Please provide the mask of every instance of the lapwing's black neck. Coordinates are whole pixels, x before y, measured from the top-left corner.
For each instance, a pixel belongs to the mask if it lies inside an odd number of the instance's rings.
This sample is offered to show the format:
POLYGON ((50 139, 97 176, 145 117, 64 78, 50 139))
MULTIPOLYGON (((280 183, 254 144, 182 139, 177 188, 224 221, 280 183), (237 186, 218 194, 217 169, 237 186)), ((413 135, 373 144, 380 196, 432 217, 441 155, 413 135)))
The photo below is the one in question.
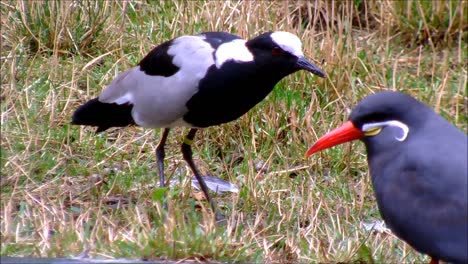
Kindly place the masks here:
POLYGON ((187 103, 188 113, 184 116, 184 120, 197 127, 206 127, 229 122, 238 118, 247 112, 266 97, 280 80, 288 74, 279 72, 273 68, 258 67, 254 62, 242 63, 232 63, 223 64, 222 72, 214 66, 210 68, 206 78, 201 81, 199 86, 199 90, 187 103), (218 78, 209 78, 213 75, 218 78), (223 109, 223 111, 218 111, 215 109, 223 109), (223 74, 222 78, 218 77, 223 74))

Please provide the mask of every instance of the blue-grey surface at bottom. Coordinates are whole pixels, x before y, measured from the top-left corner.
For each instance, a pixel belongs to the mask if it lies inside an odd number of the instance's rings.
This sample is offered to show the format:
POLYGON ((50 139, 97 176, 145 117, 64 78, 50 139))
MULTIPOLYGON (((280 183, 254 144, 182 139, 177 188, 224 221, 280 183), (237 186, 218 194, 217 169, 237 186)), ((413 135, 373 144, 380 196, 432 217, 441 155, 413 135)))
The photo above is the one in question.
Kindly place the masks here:
POLYGON ((17 257, 0 257, 0 263, 3 264, 68 264, 68 263, 72 264, 103 263, 108 263, 139 264, 137 263, 146 264, 152 264, 173 263, 183 263, 185 262, 163 261, 144 261, 140 260, 120 259, 103 259, 81 258, 39 258, 17 257))

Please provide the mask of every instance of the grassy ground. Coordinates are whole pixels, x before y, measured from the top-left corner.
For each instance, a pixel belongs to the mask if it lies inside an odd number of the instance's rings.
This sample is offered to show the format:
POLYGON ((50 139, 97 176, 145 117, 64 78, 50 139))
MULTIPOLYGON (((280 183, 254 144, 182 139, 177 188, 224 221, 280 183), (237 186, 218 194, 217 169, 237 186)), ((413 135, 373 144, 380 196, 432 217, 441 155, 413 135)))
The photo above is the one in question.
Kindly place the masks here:
MULTIPOLYGON (((0 2, 2 26, 1 63, 1 256, 75 256, 88 249, 90 256, 159 259, 186 259, 248 262, 329 262, 406 263, 428 261, 427 257, 417 253, 390 233, 365 230, 361 224, 380 218, 369 179, 363 145, 358 143, 340 146, 308 159, 303 158, 304 152, 318 137, 346 120, 349 111, 364 95, 383 90, 402 90, 423 101, 463 130, 467 130, 467 1, 366 1, 357 0, 340 2, 244 2, 103 1, 4 1, 0 2), (240 187, 240 193, 215 196, 228 218, 226 226, 214 226, 208 204, 199 200, 188 184, 166 190, 169 198, 169 212, 162 211, 160 191, 156 188, 155 138, 161 132, 136 128, 116 129, 95 136, 91 129, 70 126, 71 113, 82 103, 96 96, 120 72, 136 64, 155 45, 176 36, 212 30, 227 31, 247 38, 269 30, 283 30, 295 33, 303 40, 305 53, 328 74, 328 79, 320 79, 303 72, 284 78, 269 97, 239 120, 222 126, 207 129, 198 135, 194 149, 196 161, 203 172, 231 181, 240 187)), ((171 177, 187 177, 191 174, 179 150, 179 142, 186 130, 178 129, 173 132, 168 144, 166 166, 171 177)))

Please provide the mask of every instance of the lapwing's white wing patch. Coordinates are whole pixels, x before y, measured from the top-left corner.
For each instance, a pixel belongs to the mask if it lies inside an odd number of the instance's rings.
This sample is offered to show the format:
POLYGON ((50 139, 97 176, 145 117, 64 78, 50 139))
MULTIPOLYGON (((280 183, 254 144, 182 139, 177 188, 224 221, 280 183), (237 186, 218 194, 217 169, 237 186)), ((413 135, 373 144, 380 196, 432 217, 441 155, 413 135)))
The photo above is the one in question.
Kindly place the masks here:
POLYGON ((216 51, 215 55, 216 61, 216 67, 219 69, 226 62, 232 60, 240 62, 246 62, 253 61, 253 55, 246 46, 246 41, 242 39, 236 39, 226 43, 221 44, 216 51))
POLYGON ((183 36, 174 40, 174 42, 168 50, 169 55, 173 56, 173 63, 180 68, 178 78, 187 78, 191 80, 187 81, 193 84, 193 80, 197 80, 194 86, 198 85, 199 80, 204 77, 209 67, 214 64, 213 54, 214 50, 208 42, 204 41, 204 36, 183 36))
POLYGON ((199 81, 205 76, 207 71, 214 63, 213 54, 214 50, 209 43, 203 41, 203 36, 183 36, 174 40, 171 46, 168 50, 168 54, 173 57, 172 63, 180 68, 175 74, 168 77, 148 75, 137 66, 128 70, 117 77, 102 93, 98 99, 103 102, 123 104, 124 103, 129 103, 133 104, 132 115, 135 121, 139 126, 146 127, 155 127, 192 126, 182 120, 183 116, 188 110, 186 107, 186 103, 198 90, 199 81))
POLYGON ((300 57, 304 56, 302 50, 302 43, 299 38, 295 35, 291 33, 287 32, 277 31, 279 32, 273 32, 271 35, 272 40, 281 48, 285 51, 286 51, 298 57, 300 57))

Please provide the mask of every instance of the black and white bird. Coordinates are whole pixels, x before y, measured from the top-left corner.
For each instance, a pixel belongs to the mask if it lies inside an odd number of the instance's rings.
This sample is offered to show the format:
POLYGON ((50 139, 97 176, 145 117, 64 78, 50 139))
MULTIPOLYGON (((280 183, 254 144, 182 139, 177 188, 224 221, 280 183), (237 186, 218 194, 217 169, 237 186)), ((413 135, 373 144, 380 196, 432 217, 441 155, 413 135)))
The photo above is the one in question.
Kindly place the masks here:
POLYGON ((467 135, 454 126, 423 103, 405 94, 397 92, 383 92, 367 96, 356 106, 345 124, 321 137, 307 152, 307 156, 317 152, 348 141, 359 139, 366 145, 368 164, 379 209, 385 222, 394 233, 418 251, 431 256, 431 264, 435 264, 440 260, 456 263, 468 263, 468 158, 467 135))
POLYGON ((190 129, 182 145, 183 156, 196 177, 217 218, 221 218, 214 202, 210 197, 207 187, 192 159, 191 144, 198 129, 230 122, 242 116, 268 95, 279 81, 286 76, 303 69, 321 77, 325 77, 325 73, 303 56, 301 40, 293 34, 286 32, 267 32, 247 41, 235 35, 223 32, 208 32, 197 35, 183 36, 168 41, 156 47, 145 56, 138 65, 119 74, 101 94, 78 108, 73 115, 72 124, 97 127, 97 133, 112 127, 121 127, 132 125, 150 128, 164 128, 161 138, 156 150, 160 187, 165 185, 164 169, 165 145, 170 129, 174 127, 189 127, 190 129))

